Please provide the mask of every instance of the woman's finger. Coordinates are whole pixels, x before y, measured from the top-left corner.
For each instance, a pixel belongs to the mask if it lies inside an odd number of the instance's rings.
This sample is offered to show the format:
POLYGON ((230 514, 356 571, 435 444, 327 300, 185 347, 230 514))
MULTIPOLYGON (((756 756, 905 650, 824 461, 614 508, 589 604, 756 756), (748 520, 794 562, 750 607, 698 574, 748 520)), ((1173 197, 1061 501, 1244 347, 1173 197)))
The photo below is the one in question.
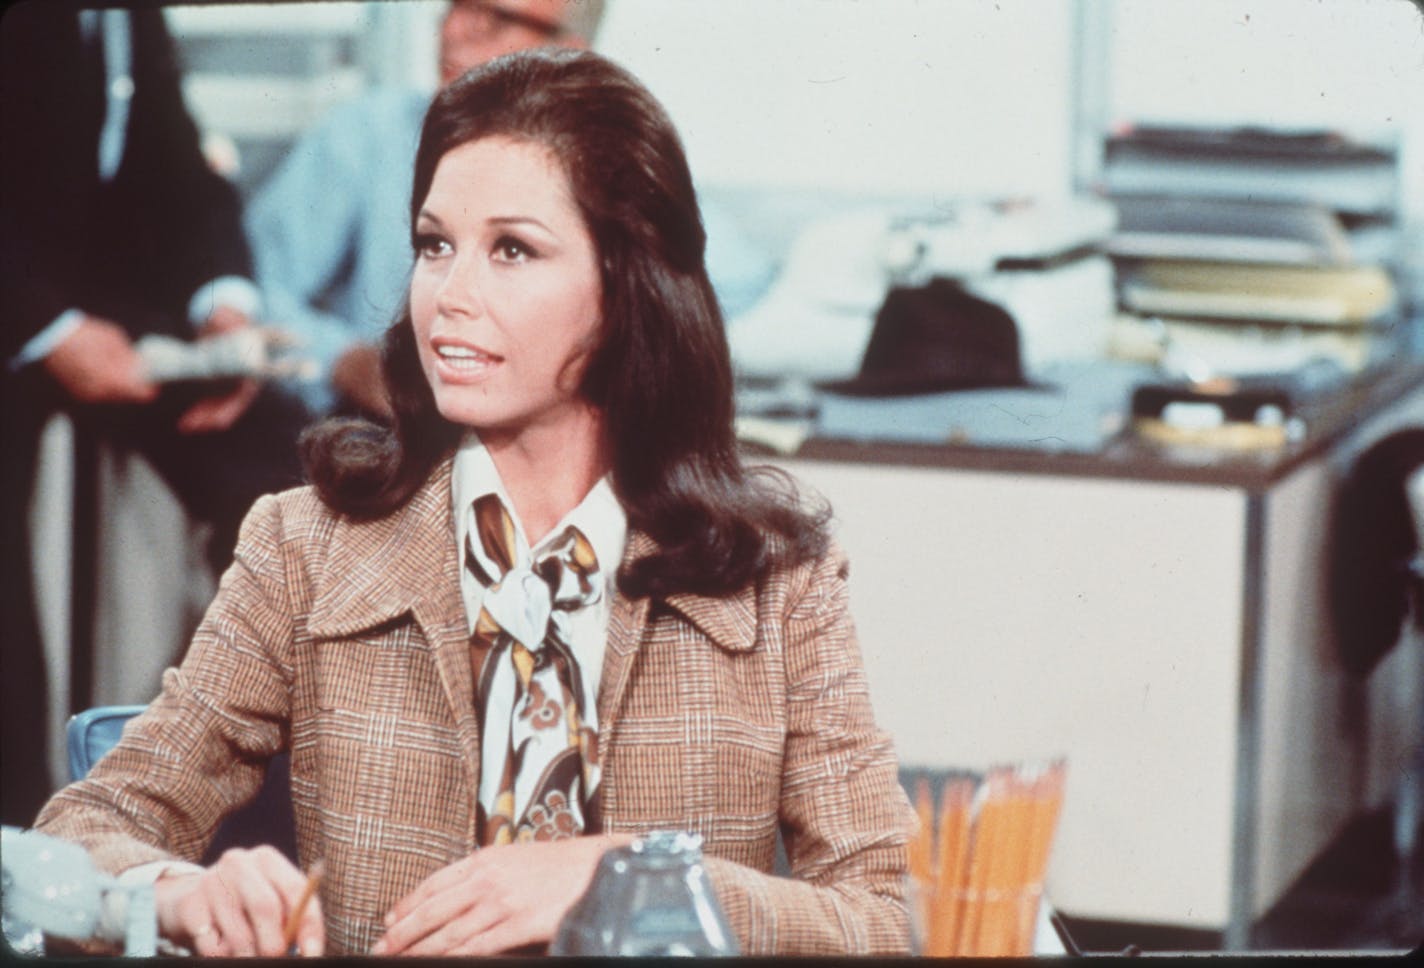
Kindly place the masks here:
POLYGON ((214 921, 224 936, 225 945, 235 954, 285 955, 283 931, 285 912, 294 906, 304 884, 304 879, 290 862, 273 848, 263 847, 252 850, 236 849, 226 852, 214 867, 211 894, 217 906, 214 921))
MULTIPOLYGON (((255 861, 283 899, 280 920, 280 936, 276 945, 282 949, 275 954, 286 955, 285 936, 287 923, 307 894, 308 876, 299 871, 284 854, 272 847, 261 847, 254 851, 255 861)), ((325 931, 319 895, 313 892, 302 911, 294 942, 298 952, 309 957, 324 953, 325 931)))
POLYGON ((226 953, 220 933, 204 906, 198 919, 203 922, 189 931, 188 947, 199 956, 210 957, 219 956, 226 953))
POLYGON ((162 873, 154 883, 155 910, 158 929, 162 936, 182 946, 197 950, 195 939, 206 928, 211 927, 211 919, 202 892, 202 883, 210 872, 203 870, 198 872, 162 873))
POLYGON ((441 868, 429 876, 414 889, 398 901, 386 915, 385 922, 388 927, 409 916, 411 912, 431 898, 452 888, 466 881, 474 870, 473 859, 480 855, 476 854, 441 868))
POLYGON ((479 908, 472 908, 467 911, 465 916, 440 926, 402 951, 402 955, 428 957, 447 955, 458 949, 459 945, 482 930, 479 908))
POLYGON ((472 913, 480 911, 486 901, 485 892, 477 880, 453 883, 449 888, 428 897, 390 925, 372 953, 389 954, 403 953, 414 954, 438 953, 430 949, 429 939, 440 933, 445 944, 461 940, 481 925, 468 921, 472 913), (454 925, 458 921, 465 922, 467 926, 457 930, 440 932, 448 926, 454 925))
MULTIPOLYGON (((455 918, 431 923, 432 930, 406 950, 405 954, 417 956, 446 956, 467 950, 480 950, 481 939, 495 926, 512 917, 515 913, 495 895, 486 892, 484 897, 476 899, 455 918)), ((487 948, 483 949, 492 953, 499 949, 487 948)))
POLYGON ((256 955, 268 957, 280 956, 286 953, 283 931, 287 903, 272 881, 259 870, 252 870, 241 884, 243 909, 254 941, 256 955))
POLYGON ((503 953, 542 939, 525 923, 512 915, 497 920, 472 934, 448 953, 454 955, 485 956, 503 953))
POLYGON ((222 953, 237 956, 249 956, 255 954, 255 942, 242 901, 241 894, 229 880, 233 874, 220 863, 204 888, 212 920, 218 934, 222 953))

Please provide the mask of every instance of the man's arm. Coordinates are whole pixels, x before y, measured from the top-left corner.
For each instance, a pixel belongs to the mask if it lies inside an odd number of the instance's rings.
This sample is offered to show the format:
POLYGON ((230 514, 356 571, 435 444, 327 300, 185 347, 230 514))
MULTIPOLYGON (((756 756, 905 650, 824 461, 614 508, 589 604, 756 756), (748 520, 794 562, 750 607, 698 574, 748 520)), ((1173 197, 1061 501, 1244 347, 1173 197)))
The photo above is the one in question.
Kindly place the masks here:
POLYGON ((318 385, 302 388, 310 407, 326 410, 333 401, 328 381, 342 355, 361 339, 354 323, 322 308, 321 302, 356 257, 364 193, 376 190, 363 168, 363 159, 370 150, 363 136, 368 125, 367 98, 336 107, 296 141, 277 169, 253 196, 243 218, 269 320, 298 339, 303 355, 316 361, 323 378, 318 385))

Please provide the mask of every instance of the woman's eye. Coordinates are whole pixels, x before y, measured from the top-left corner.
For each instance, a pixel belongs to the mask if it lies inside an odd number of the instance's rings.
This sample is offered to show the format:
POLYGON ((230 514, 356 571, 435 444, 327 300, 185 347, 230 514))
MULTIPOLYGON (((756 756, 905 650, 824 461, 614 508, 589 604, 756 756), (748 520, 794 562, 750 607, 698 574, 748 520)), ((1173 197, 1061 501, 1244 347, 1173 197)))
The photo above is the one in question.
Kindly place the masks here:
POLYGON ((517 263, 534 257, 538 254, 529 246, 520 240, 511 236, 504 236, 495 241, 493 248, 492 255, 495 260, 500 262, 517 263))
POLYGON ((417 236, 414 240, 414 246, 417 256, 423 258, 435 258, 448 254, 451 250, 449 243, 439 236, 425 234, 417 236))

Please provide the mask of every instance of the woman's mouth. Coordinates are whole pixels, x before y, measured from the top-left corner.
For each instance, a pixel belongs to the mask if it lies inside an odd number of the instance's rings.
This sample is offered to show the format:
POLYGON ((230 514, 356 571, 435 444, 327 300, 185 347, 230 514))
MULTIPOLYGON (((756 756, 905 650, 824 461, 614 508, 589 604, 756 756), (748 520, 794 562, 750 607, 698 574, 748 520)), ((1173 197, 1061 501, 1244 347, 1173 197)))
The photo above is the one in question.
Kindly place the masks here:
POLYGON ((470 345, 438 342, 432 345, 443 377, 459 379, 478 378, 489 372, 492 368, 501 362, 503 358, 470 345))

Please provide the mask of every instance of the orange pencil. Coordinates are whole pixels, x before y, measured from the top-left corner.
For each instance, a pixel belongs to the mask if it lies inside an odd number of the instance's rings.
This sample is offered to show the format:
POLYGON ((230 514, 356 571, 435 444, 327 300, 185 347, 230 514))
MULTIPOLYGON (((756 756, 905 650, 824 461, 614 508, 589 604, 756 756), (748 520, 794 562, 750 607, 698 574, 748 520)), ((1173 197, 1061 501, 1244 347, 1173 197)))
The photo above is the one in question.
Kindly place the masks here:
POLYGON ((1021 913, 1019 951, 1026 955, 1032 952, 1032 940, 1053 838, 1062 803, 1064 768, 1063 762, 1059 760, 1052 763, 1048 769, 1033 779, 1030 790, 1031 802, 1031 820, 1027 860, 1026 883, 1033 893, 1033 900, 1021 913))
POLYGON ((1013 875, 1006 888, 1008 892, 1003 903, 1005 922, 1004 953, 1013 956, 1028 956, 1031 952, 1031 934, 1037 886, 1034 871, 1034 832, 1037 801, 1035 792, 1037 781, 1016 773, 1013 780, 1015 815, 1013 851, 1013 875))
POLYGON ((1012 923, 1013 895, 1018 877, 1019 857, 1021 843, 1020 830, 1021 801, 1016 794, 1013 772, 1003 767, 991 780, 991 796, 998 804, 994 851, 989 864, 985 886, 977 954, 988 956, 1009 955, 1009 936, 1012 923))
POLYGON ((311 866, 303 891, 288 917, 284 930, 284 950, 291 952, 305 911, 321 882, 324 872, 324 863, 319 859, 311 866))
POLYGON ((954 955, 958 927, 958 906, 964 887, 964 878, 967 870, 970 840, 971 806, 975 782, 969 778, 957 778, 947 783, 942 796, 937 848, 937 866, 931 918, 928 926, 925 954, 940 957, 954 955))
POLYGON ((980 938, 983 930, 984 901, 990 880, 990 869, 999 845, 1002 805, 994 795, 997 784, 993 783, 992 774, 988 786, 982 785, 977 793, 971 841, 969 869, 957 919, 960 925, 956 951, 958 955, 978 955, 982 953, 980 938))
POLYGON ((915 785, 914 807, 918 822, 917 828, 908 845, 908 861, 909 883, 907 887, 907 904, 913 905, 910 915, 919 927, 922 950, 926 942, 932 915, 932 888, 930 883, 934 838, 932 806, 928 780, 921 775, 915 785))
POLYGON ((1031 873, 1040 883, 1045 875, 1054 834, 1063 799, 1063 769, 1060 761, 1034 783, 1034 821, 1031 841, 1033 848, 1030 855, 1031 873))
POLYGON ((932 801, 928 781, 925 777, 921 776, 916 782, 915 809, 919 822, 918 829, 910 842, 909 863, 910 874, 922 887, 928 884, 930 878, 933 852, 934 822, 932 801))

